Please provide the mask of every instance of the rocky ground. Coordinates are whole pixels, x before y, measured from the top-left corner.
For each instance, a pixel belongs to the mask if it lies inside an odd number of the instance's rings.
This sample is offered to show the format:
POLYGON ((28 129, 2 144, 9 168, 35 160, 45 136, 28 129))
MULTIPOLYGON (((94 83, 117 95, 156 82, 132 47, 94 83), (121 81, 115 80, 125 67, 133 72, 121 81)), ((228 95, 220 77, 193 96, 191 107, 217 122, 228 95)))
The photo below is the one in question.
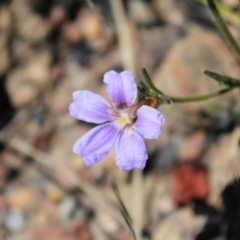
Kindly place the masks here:
MULTIPOLYGON (((240 186, 238 181, 240 174, 239 156, 240 130, 240 96, 237 90, 211 100, 194 103, 164 105, 159 108, 166 118, 160 139, 147 141, 149 159, 143 173, 120 171, 115 165, 113 149, 102 162, 91 167, 84 166, 82 159, 72 152, 72 146, 77 139, 94 126, 69 117, 68 107, 72 99, 72 91, 86 89, 106 97, 105 88, 102 81, 104 72, 113 69, 119 71, 126 69, 134 71, 138 79, 141 80, 141 69, 146 68, 158 88, 172 96, 189 96, 209 93, 220 88, 218 84, 203 74, 204 69, 215 71, 221 74, 239 78, 240 68, 239 63, 220 35, 206 7, 193 0, 142 0, 120 1, 42 0, 6 0, 0 2, 0 188, 0 239, 7 240, 124 240, 133 239, 131 233, 118 209, 119 204, 109 181, 109 176, 113 177, 118 185, 123 201, 133 219, 133 226, 142 233, 138 240, 240 240, 240 211, 239 198, 240 186)), ((226 15, 230 29, 236 39, 240 39, 239 22, 226 15)), ((235 0, 223 0, 222 3, 228 8, 239 12, 239 2, 235 0)))

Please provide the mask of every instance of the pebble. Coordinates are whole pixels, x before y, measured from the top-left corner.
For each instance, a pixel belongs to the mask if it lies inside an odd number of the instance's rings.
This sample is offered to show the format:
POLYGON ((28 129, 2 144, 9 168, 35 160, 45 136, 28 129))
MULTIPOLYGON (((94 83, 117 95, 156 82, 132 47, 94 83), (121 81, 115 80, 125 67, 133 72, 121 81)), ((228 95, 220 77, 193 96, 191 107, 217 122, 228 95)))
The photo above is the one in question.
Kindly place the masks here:
POLYGON ((55 185, 50 183, 49 183, 45 186, 45 190, 47 195, 53 202, 57 202, 61 201, 64 195, 63 191, 61 191, 61 189, 55 185))
POLYGON ((32 217, 30 221, 31 221, 31 224, 38 226, 46 226, 48 223, 50 219, 47 213, 48 212, 43 211, 39 211, 37 212, 33 214, 32 214, 31 218, 32 217))
POLYGON ((66 220, 69 219, 69 218, 76 208, 76 203, 73 198, 68 197, 64 199, 62 199, 64 200, 60 202, 58 206, 58 210, 59 216, 62 220, 66 220))
POLYGON ((101 36, 103 29, 103 24, 100 16, 93 11, 87 8, 82 8, 78 16, 76 24, 80 31, 83 37, 84 38, 88 40, 96 39, 97 38, 101 36))
POLYGON ((14 209, 24 211, 28 210, 33 204, 34 202, 34 195, 33 191, 27 188, 21 187, 23 188, 15 189, 11 189, 7 195, 7 198, 10 206, 14 209))
POLYGON ((28 12, 27 16, 22 15, 18 22, 17 20, 17 25, 16 30, 17 28, 17 33, 22 37, 28 41, 32 42, 33 43, 38 43, 44 40, 49 32, 50 28, 48 23, 46 19, 42 18, 41 16, 36 14, 32 14, 31 12, 28 12), (38 29, 38 31, 34 31, 37 29, 38 29))
POLYGON ((25 225, 25 219, 23 213, 21 211, 13 210, 9 212, 4 220, 4 224, 9 231, 13 232, 17 232, 23 229, 25 225))
POLYGON ((131 19, 136 22, 139 23, 143 23, 141 24, 148 23, 154 21, 154 17, 152 12, 148 4, 143 1, 129 1, 129 8, 131 19))

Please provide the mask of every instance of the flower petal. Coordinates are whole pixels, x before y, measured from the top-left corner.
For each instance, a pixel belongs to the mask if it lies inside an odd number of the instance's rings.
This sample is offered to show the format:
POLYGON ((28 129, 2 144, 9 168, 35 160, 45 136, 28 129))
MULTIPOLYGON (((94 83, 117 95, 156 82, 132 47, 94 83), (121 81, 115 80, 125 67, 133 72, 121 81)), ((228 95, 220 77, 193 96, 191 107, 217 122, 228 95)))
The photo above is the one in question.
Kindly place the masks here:
POLYGON ((80 91, 76 91, 73 93, 73 97, 74 101, 70 104, 69 109, 70 115, 77 119, 93 123, 101 123, 106 122, 111 120, 111 119, 108 113, 110 108, 109 104, 108 103, 105 99, 98 95, 92 92, 86 90, 82 90, 80 91))
POLYGON ((106 90, 109 97, 114 104, 118 107, 125 106, 129 106, 133 104, 136 98, 137 94, 137 87, 134 75, 129 71, 124 71, 120 73, 118 73, 115 71, 111 70, 104 75, 104 79, 103 80, 106 85, 107 85, 107 89, 106 90))
POLYGON ((145 166, 147 158, 148 159, 146 146, 143 140, 136 132, 132 131, 131 132, 126 129, 120 133, 119 139, 118 137, 115 147, 116 163, 119 169, 123 170, 128 171, 132 170, 134 168, 138 168, 143 169, 145 166))
POLYGON ((134 126, 134 130, 140 135, 145 138, 151 139, 155 139, 159 137, 161 133, 161 127, 165 120, 165 119, 161 112, 151 107, 143 105, 145 106, 143 106, 137 110, 137 119, 134 126))
POLYGON ((114 125, 110 124, 104 124, 94 128, 77 140, 73 147, 73 152, 79 154, 83 159, 86 165, 89 166, 100 161, 101 160, 108 154, 113 145, 118 132, 117 128, 114 125))

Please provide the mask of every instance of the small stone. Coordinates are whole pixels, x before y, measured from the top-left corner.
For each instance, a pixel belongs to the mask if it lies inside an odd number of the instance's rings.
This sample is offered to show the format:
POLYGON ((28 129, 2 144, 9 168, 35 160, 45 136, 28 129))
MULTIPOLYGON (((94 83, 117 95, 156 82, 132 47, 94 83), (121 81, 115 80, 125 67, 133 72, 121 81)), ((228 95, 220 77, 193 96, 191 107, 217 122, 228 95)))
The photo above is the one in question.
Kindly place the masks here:
POLYGON ((23 68, 24 73, 25 77, 25 80, 37 85, 37 86, 42 87, 43 87, 49 82, 50 78, 50 70, 49 65, 51 61, 51 57, 49 53, 43 51, 42 53, 35 53, 35 56, 31 59, 29 59, 29 62, 22 66, 23 68))
POLYGON ((53 184, 49 183, 45 186, 45 191, 47 195, 53 202, 57 202, 61 201, 64 195, 64 194, 61 190, 60 188, 53 184))
POLYGON ((12 92, 14 91, 9 92, 10 99, 13 106, 17 108, 21 108, 29 104, 33 101, 34 101, 37 96, 39 92, 37 88, 36 87, 32 85, 27 84, 25 85, 20 85, 18 89, 14 89, 17 91, 12 92))
POLYGON ((184 24, 185 18, 184 12, 181 8, 177 1, 173 0, 169 0, 167 1, 156 1, 156 7, 160 13, 161 17, 166 21, 172 24, 179 25, 180 25, 184 24))
POLYGON ((12 1, 11 8, 11 10, 13 14, 16 19, 16 21, 17 21, 23 17, 27 17, 26 16, 30 11, 31 9, 29 4, 28 6, 28 1, 24 0, 19 0, 17 1, 12 1))
POLYGON ((153 13, 151 11, 148 4, 147 3, 143 1, 138 0, 136 1, 129 1, 129 14, 133 20, 134 21, 138 23, 146 23, 154 21, 153 13))
POLYGON ((98 14, 97 14, 93 11, 87 8, 84 8, 83 10, 82 8, 77 19, 77 23, 76 23, 81 32, 82 36, 88 40, 90 40, 98 38, 102 34, 103 28, 103 24, 101 19, 98 14))
POLYGON ((9 75, 8 73, 6 86, 11 102, 15 108, 20 108, 27 105, 33 101, 37 96, 39 92, 49 81, 51 76, 50 71, 49 65, 51 61, 51 57, 49 53, 45 51, 40 52, 42 53, 35 53, 35 56, 29 56, 29 60, 25 62, 11 71, 9 75))
POLYGON ((105 212, 98 212, 100 213, 96 213, 97 220, 100 224, 101 222, 101 226, 104 231, 110 234, 112 234, 118 230, 118 227, 114 220, 112 220, 112 218, 105 214, 103 213, 105 212))
POLYGON ((23 59, 27 59, 33 56, 35 53, 34 49, 30 42, 26 41, 21 40, 23 39, 17 38, 13 38, 11 46, 12 48, 12 53, 14 60, 21 62, 23 59))
POLYGON ((160 213, 160 215, 165 216, 166 216, 171 213, 171 212, 175 210, 175 206, 174 202, 169 199, 169 196, 162 196, 161 199, 157 199, 159 200, 157 207, 158 205, 158 213, 160 213))
POLYGON ((42 211, 39 211, 37 212, 32 215, 31 224, 33 224, 39 226, 45 226, 48 222, 48 216, 46 212, 42 211))
POLYGON ((42 41, 46 38, 48 34, 50 29, 49 24, 46 19, 43 18, 39 15, 28 12, 29 13, 25 16, 23 16, 16 22, 17 24, 16 28, 19 35, 25 39, 26 39, 31 42, 37 43, 42 41), (37 28, 37 32, 36 30, 37 28))
POLYGON ((4 223, 7 229, 12 232, 16 232, 20 231, 24 228, 25 224, 25 219, 23 213, 19 211, 15 210, 14 210, 10 212, 9 212, 5 219, 4 218, 4 223))
POLYGON ((76 207, 76 203, 74 199, 69 197, 70 198, 66 198, 61 202, 59 203, 58 208, 59 217, 63 220, 68 220, 72 213, 73 214, 76 207))
POLYGON ((172 172, 174 176, 175 180, 173 188, 173 199, 176 204, 180 205, 185 204, 194 199, 202 200, 206 200, 209 194, 210 190, 208 177, 208 173, 205 166, 197 162, 186 162, 186 161, 181 163, 174 168, 173 168, 172 172))
POLYGON ((11 102, 14 107, 19 108, 25 106, 33 101, 36 97, 39 91, 38 87, 32 84, 31 84, 24 82, 25 80, 25 75, 23 69, 17 68, 12 70, 10 74, 8 75, 7 80, 6 86, 9 97, 11 102))
POLYGON ((11 189, 11 190, 8 194, 7 192, 7 197, 10 207, 17 210, 25 211, 29 209, 30 209, 34 202, 34 195, 33 191, 28 188, 22 188, 24 187, 16 189, 11 189))

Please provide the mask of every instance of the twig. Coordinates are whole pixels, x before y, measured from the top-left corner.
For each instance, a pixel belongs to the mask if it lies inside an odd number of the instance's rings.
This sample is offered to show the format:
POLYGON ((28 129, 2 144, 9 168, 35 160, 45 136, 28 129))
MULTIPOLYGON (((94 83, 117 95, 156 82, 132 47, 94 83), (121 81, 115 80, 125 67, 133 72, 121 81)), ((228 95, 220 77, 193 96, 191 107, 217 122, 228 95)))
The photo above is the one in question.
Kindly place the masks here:
POLYGON ((130 29, 129 27, 130 23, 126 17, 124 11, 124 9, 123 4, 121 0, 111 0, 113 1, 109 1, 112 11, 116 29, 119 42, 119 47, 121 55, 123 65, 124 69, 126 69, 130 70, 135 73, 136 71, 134 51, 135 47, 132 42, 130 29))

